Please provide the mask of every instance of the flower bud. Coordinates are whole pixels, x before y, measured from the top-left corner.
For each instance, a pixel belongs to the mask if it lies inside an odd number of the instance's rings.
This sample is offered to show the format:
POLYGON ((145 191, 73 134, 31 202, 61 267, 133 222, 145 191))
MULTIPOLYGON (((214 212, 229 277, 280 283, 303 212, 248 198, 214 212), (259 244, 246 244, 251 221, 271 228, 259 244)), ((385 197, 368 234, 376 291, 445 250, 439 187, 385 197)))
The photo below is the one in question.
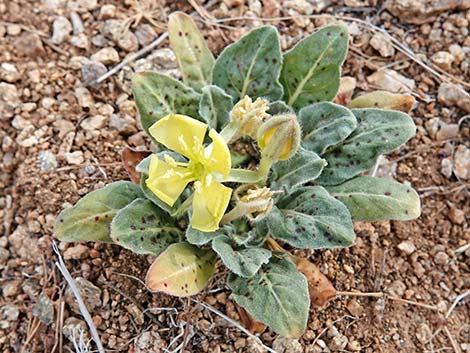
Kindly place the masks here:
POLYGON ((272 161, 286 160, 293 156, 299 148, 301 137, 301 130, 295 114, 283 114, 272 117, 261 125, 258 131, 258 144, 262 152, 262 157, 267 158, 272 161))
POLYGON ((267 119, 270 115, 266 112, 269 108, 269 101, 263 98, 257 98, 254 103, 249 96, 246 96, 235 105, 230 113, 230 121, 238 123, 239 128, 237 136, 239 137, 246 135, 256 139, 258 129, 265 119, 267 119))

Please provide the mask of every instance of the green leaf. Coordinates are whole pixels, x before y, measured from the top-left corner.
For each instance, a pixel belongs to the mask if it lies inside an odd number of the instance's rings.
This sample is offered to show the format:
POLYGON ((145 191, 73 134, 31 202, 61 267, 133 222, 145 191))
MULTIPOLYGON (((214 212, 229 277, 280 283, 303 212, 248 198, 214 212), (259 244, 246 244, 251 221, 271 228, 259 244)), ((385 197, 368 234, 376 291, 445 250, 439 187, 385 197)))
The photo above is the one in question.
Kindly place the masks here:
POLYGON ((339 25, 334 25, 325 27, 301 41, 292 49, 284 54, 282 70, 280 80, 284 88, 284 101, 297 110, 307 105, 322 101, 331 101, 335 97, 339 87, 340 77, 340 68, 344 61, 347 52, 348 44, 348 32, 347 27, 339 25))
POLYGON ((320 158, 316 153, 300 148, 294 156, 289 160, 276 163, 272 168, 271 180, 271 188, 280 188, 285 187, 288 189, 296 187, 314 180, 319 177, 323 169, 327 164, 326 160, 320 158))
POLYGON ((268 325, 277 333, 283 336, 297 338, 304 332, 307 322, 310 303, 308 291, 308 285, 304 276, 298 272, 294 264, 288 260, 283 258, 272 257, 269 263, 263 266, 259 272, 249 279, 232 274, 228 277, 228 285, 232 291, 231 297, 240 305, 248 311, 255 319, 268 325))
POLYGON ((235 233, 235 229, 231 224, 227 224, 217 230, 213 232, 204 232, 193 228, 189 226, 186 231, 186 238, 189 243, 200 246, 208 243, 217 237, 221 235, 231 235, 235 233))
POLYGON ((120 181, 109 184, 103 188, 94 191, 88 194, 78 201, 73 207, 66 209, 61 212, 56 220, 54 228, 54 232, 58 239, 65 241, 98 241, 111 242, 110 235, 109 226, 113 218, 118 211, 129 204, 136 199, 144 197, 139 186, 127 181, 120 181))
POLYGON ((407 114, 396 111, 390 111, 378 109, 353 109, 352 111, 358 122, 358 126, 354 132, 344 141, 340 144, 328 150, 321 156, 328 161, 328 165, 317 180, 321 185, 336 185, 352 178, 362 172, 372 168, 375 164, 378 157, 382 154, 390 152, 406 142, 415 134, 416 129, 412 119, 407 114))
POLYGON ((228 236, 222 235, 215 238, 212 242, 212 248, 220 257, 225 266, 232 272, 242 277, 252 277, 259 269, 262 265, 267 263, 271 257, 271 253, 269 250, 262 248, 244 248, 236 246, 228 236))
POLYGON ((304 107, 299 112, 299 121, 301 122, 303 135, 302 142, 303 147, 318 154, 323 154, 328 147, 333 146, 343 141, 356 129, 357 125, 356 119, 351 111, 344 107, 330 102, 321 102, 304 107))
POLYGON ((355 239, 355 235, 350 213, 345 205, 331 196, 325 189, 320 186, 310 186, 296 189, 288 194, 281 196, 273 209, 266 219, 270 231, 273 237, 284 240, 295 247, 315 249, 345 247, 351 245, 355 239))
POLYGON ((230 112, 233 106, 232 97, 228 95, 220 88, 213 85, 202 87, 202 96, 199 105, 199 113, 209 126, 219 131, 228 123, 230 112))
POLYGON ((149 290, 153 292, 163 292, 172 295, 181 297, 194 295, 201 291, 206 285, 215 270, 216 256, 212 250, 205 250, 184 242, 171 245, 155 259, 148 272, 146 278, 146 285, 149 290))
POLYGON ((420 200, 419 196, 412 188, 394 181, 365 176, 359 176, 342 184, 328 188, 330 194, 345 204, 348 208, 354 220, 361 221, 402 220, 410 220, 419 217, 420 213, 420 200))
MULTIPOLYGON (((269 230, 267 225, 265 221, 262 220, 255 223, 253 228, 249 231, 245 230, 241 230, 238 232, 230 235, 232 240, 239 246, 243 246, 247 248, 253 248, 251 247, 259 248, 264 246, 265 241, 269 234, 269 230)), ((243 219, 239 219, 235 221, 244 222, 248 222, 243 219)))
POLYGON ((238 41, 226 47, 216 61, 213 72, 213 83, 222 88, 233 97, 235 102, 241 99, 246 95, 250 96, 254 100, 259 97, 263 97, 273 100, 281 99, 283 91, 279 81, 282 59, 280 49, 279 39, 277 30, 271 26, 264 26, 252 30, 238 41))
POLYGON ((274 116, 275 115, 287 113, 295 113, 293 109, 287 105, 284 101, 279 100, 270 103, 269 106, 267 113, 274 116))
POLYGON ((176 225, 175 220, 149 200, 143 199, 137 199, 119 211, 118 211, 111 224, 111 238, 118 244, 138 254, 151 254, 157 256, 169 246, 182 240, 183 232, 176 225))
POLYGON ((149 155, 140 162, 135 168, 137 172, 142 173, 148 174, 149 167, 150 163, 151 155, 149 155))
POLYGON ((169 16, 168 29, 170 44, 176 56, 184 82, 198 91, 205 85, 211 84, 212 80, 212 71, 214 64, 214 58, 203 37, 191 17, 182 12, 174 12, 169 16))
POLYGON ((147 133, 149 128, 156 122, 170 113, 176 113, 186 115, 196 119, 200 119, 198 111, 200 96, 196 91, 180 82, 173 79, 168 76, 154 72, 139 72, 133 78, 133 92, 140 117, 142 126, 147 133))

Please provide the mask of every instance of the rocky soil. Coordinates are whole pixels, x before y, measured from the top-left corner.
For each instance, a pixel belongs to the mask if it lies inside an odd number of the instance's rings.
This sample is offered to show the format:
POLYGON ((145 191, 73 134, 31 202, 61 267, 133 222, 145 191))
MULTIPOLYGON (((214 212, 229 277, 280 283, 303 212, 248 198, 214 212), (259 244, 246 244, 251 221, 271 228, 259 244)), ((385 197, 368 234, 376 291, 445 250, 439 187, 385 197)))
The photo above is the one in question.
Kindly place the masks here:
POLYGON ((410 184, 421 193, 423 216, 412 222, 356 223, 358 237, 355 245, 349 249, 317 251, 308 254, 340 292, 362 292, 362 296, 346 293, 319 309, 312 309, 307 332, 298 340, 283 339, 269 330, 259 334, 262 344, 210 309, 214 308, 236 321, 241 320, 224 284, 225 271, 221 268, 205 292, 189 301, 147 292, 141 280, 152 260, 108 244, 57 244, 70 272, 79 286, 106 350, 129 352, 180 352, 185 345, 188 352, 266 352, 263 344, 279 353, 322 352, 470 352, 470 110, 470 2, 454 0, 285 0, 140 1, 130 0, 9 0, 0 3, 0 352, 76 352, 96 349, 73 295, 55 265, 52 228, 56 214, 88 192, 115 180, 128 178, 120 162, 119 152, 125 145, 144 150, 151 148, 149 139, 140 131, 130 88, 132 75, 139 70, 159 70, 178 78, 179 73, 167 40, 98 84, 96 80, 130 55, 147 46, 165 31, 167 15, 177 9, 193 13, 213 52, 217 52, 251 28, 268 22, 280 29, 284 51, 323 24, 340 21, 348 25, 351 33, 350 51, 342 75, 356 78, 354 94, 377 89, 412 93, 418 102, 411 114, 418 128, 417 136, 402 149, 382 159, 377 173, 410 184))

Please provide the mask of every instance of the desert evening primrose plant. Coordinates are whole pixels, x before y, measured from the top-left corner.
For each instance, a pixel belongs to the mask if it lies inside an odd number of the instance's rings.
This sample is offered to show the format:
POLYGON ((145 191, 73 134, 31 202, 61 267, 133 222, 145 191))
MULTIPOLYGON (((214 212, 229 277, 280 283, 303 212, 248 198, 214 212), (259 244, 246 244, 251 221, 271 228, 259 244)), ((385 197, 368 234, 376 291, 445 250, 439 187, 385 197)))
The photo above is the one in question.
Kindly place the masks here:
POLYGON ((63 241, 90 241, 113 242, 139 254, 150 254, 156 257, 147 274, 146 283, 149 290, 177 296, 193 296, 205 288, 219 261, 228 269, 227 283, 233 300, 255 318, 285 337, 298 337, 305 331, 310 304, 320 305, 335 294, 334 288, 308 259, 297 257, 285 249, 309 249, 342 248, 352 245, 355 238, 353 221, 410 220, 420 215, 420 198, 410 186, 367 175, 381 155, 397 149, 415 134, 414 122, 405 112, 410 108, 410 97, 381 92, 372 92, 350 101, 339 95, 341 66, 347 53, 348 33, 344 25, 328 25, 303 39, 289 51, 281 54, 278 31, 271 25, 255 28, 226 48, 215 60, 191 18, 183 13, 173 13, 169 20, 169 38, 180 67, 182 82, 156 72, 141 72, 134 76, 134 94, 142 126, 157 147, 156 151, 140 161, 131 174, 136 182, 118 181, 90 193, 57 217, 55 235, 63 241))

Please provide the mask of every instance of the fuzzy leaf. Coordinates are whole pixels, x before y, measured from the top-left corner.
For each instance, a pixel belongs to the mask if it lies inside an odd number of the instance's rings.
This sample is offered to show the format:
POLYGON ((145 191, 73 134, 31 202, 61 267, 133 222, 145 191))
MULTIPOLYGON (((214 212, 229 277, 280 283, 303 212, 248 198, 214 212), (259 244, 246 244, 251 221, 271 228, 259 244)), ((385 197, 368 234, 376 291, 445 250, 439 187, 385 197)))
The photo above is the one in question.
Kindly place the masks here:
POLYGON ((357 126, 357 122, 352 112, 343 106, 328 102, 322 102, 304 107, 299 112, 299 121, 301 122, 303 135, 302 142, 303 147, 318 154, 323 154, 328 147, 336 145, 346 139, 354 130, 357 126))
POLYGON ((410 111, 416 101, 414 97, 408 94, 397 94, 386 91, 376 91, 367 93, 355 98, 349 103, 348 108, 377 108, 402 111, 406 113, 410 111))
POLYGON ((352 178, 362 172, 371 168, 375 165, 377 158, 382 154, 390 152, 398 147, 414 136, 416 129, 412 119, 407 114, 396 111, 390 111, 378 109, 354 109, 352 111, 358 122, 358 126, 354 132, 344 141, 340 144, 328 150, 322 157, 328 161, 328 165, 317 180, 321 185, 336 185, 352 178))
POLYGON ((280 80, 284 88, 284 101, 297 110, 307 105, 322 101, 330 101, 335 97, 339 87, 340 77, 340 69, 346 55, 348 46, 348 32, 347 27, 338 25, 331 25, 323 28, 301 41, 292 49, 284 54, 282 70, 280 80))
POLYGON ((193 228, 189 226, 186 231, 186 238, 188 242, 194 245, 198 245, 199 246, 207 244, 211 241, 219 236, 224 235, 228 235, 232 236, 235 232, 234 228, 231 224, 227 224, 220 228, 216 231, 212 232, 204 232, 193 228))
POLYGON ((146 278, 146 285, 151 292, 163 292, 172 295, 181 297, 195 295, 203 289, 214 272, 216 261, 216 254, 211 250, 205 250, 184 242, 171 245, 156 258, 148 271, 146 278))
POLYGON ((308 318, 309 306, 309 297, 307 281, 303 275, 298 272, 294 264, 289 260, 282 258, 272 257, 268 264, 263 266, 253 277, 248 279, 233 274, 229 275, 228 284, 232 291, 231 297, 241 306, 247 310, 254 318, 268 325, 277 333, 283 336, 297 338, 304 332, 308 318))
POLYGON ((287 113, 295 113, 293 109, 287 105, 284 101, 278 100, 280 101, 275 101, 270 103, 269 106, 267 113, 274 116, 275 115, 287 113))
POLYGON ((355 235, 349 211, 344 204, 334 198, 321 186, 312 186, 299 188, 285 195, 281 196, 272 211, 267 218, 267 223, 270 231, 273 237, 284 240, 295 247, 315 249, 344 247, 352 244, 355 238, 355 235))
POLYGON ((147 133, 149 128, 156 122, 170 113, 175 113, 187 115, 196 119, 199 119, 198 111, 200 96, 196 91, 180 82, 168 76, 154 72, 139 72, 133 78, 133 92, 140 117, 142 126, 147 133))
POLYGON ((148 156, 141 160, 141 162, 137 164, 135 168, 136 172, 148 174, 149 167, 150 163, 151 155, 148 156))
POLYGON ((279 82, 279 78, 282 59, 280 49, 279 39, 277 30, 271 26, 264 26, 252 30, 238 41, 226 47, 216 61, 213 72, 213 83, 222 88, 233 97, 235 102, 241 99, 246 95, 250 96, 254 100, 259 97, 263 97, 273 100, 277 100, 281 98, 283 93, 282 87, 279 82))
POLYGON ((320 158, 316 153, 300 148, 292 158, 286 161, 282 161, 275 164, 272 169, 271 182, 271 188, 280 188, 285 187, 288 189, 296 187, 314 180, 319 176, 326 165, 326 160, 320 158))
POLYGON ((338 199, 347 206, 354 220, 359 221, 403 220, 410 220, 419 217, 420 213, 420 200, 419 196, 412 188, 394 181, 365 176, 359 176, 342 184, 328 188, 329 193, 338 199))
POLYGON ((262 265, 267 263, 271 257, 271 253, 269 250, 262 248, 240 248, 234 245, 230 238, 227 236, 223 235, 215 238, 212 242, 212 248, 220 257, 225 266, 232 272, 242 277, 252 277, 259 269, 262 265))
POLYGON ((144 197, 139 186, 127 181, 120 181, 109 184, 103 188, 94 191, 88 194, 78 201, 73 207, 64 210, 59 214, 54 227, 54 232, 58 239, 65 241, 98 241, 111 242, 109 226, 113 218, 118 211, 129 204, 136 199, 144 197))
POLYGON ((229 122, 229 115, 233 105, 232 97, 228 95, 220 88, 213 85, 202 87, 202 96, 199 105, 199 113, 209 126, 219 131, 229 122))
POLYGON ((169 246, 182 240, 183 232, 175 225, 175 220, 149 200, 143 199, 136 199, 130 204, 118 212, 111 223, 111 237, 114 242, 138 254, 151 254, 157 256, 169 246))
POLYGON ((198 28, 190 16, 182 12, 174 12, 169 16, 168 29, 170 44, 176 56, 184 82, 198 91, 205 85, 211 84, 212 80, 212 71, 214 64, 214 58, 198 28))

